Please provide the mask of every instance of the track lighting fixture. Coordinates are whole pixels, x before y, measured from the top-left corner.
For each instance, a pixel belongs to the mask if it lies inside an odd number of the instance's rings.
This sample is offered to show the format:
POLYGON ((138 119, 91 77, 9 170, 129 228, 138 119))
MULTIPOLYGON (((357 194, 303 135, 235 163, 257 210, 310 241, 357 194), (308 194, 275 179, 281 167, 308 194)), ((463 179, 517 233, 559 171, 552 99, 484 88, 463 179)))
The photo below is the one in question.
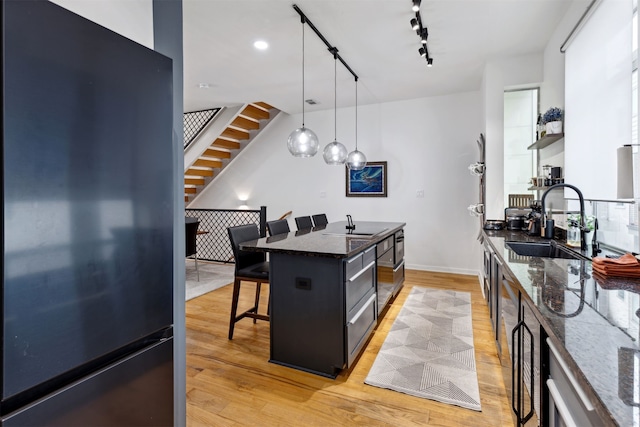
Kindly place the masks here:
POLYGON ((339 60, 352 75, 356 82, 356 150, 349 154, 349 162, 348 167, 357 170, 362 169, 366 163, 366 158, 363 153, 359 152, 357 148, 357 85, 358 77, 345 61, 338 53, 337 47, 331 45, 327 40, 306 16, 295 3, 292 7, 300 15, 303 24, 307 24, 325 44, 334 58, 334 137, 334 141, 330 143, 324 148, 323 157, 326 163, 332 165, 339 165, 344 164, 348 157, 346 147, 341 143, 337 141, 337 61, 339 60))
POLYGON ((433 63, 433 58, 430 57, 429 52, 427 48, 427 42, 429 34, 427 27, 423 25, 422 19, 419 11, 420 9, 421 0, 412 0, 412 9, 415 13, 415 17, 410 20, 412 28, 416 33, 420 39, 421 46, 418 50, 421 57, 426 57, 427 66, 431 67, 433 63))

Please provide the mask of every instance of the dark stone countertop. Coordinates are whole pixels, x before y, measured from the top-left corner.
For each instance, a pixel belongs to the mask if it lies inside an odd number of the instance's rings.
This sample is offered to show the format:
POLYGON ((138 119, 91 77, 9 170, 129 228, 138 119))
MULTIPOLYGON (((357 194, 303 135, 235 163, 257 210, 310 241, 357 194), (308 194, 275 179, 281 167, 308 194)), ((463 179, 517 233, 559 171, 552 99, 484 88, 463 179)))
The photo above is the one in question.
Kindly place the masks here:
POLYGON ((522 232, 502 231, 484 231, 484 235, 499 257, 504 261, 505 273, 513 278, 549 336, 561 353, 565 361, 593 403, 598 413, 606 424, 625 426, 640 425, 640 328, 639 324, 640 292, 640 279, 605 278, 593 272, 590 260, 576 260, 553 258, 543 258, 517 255, 504 244, 508 241, 544 241, 539 237, 531 237, 522 232))
POLYGON ((391 222, 354 221, 356 228, 350 235, 346 229, 347 221, 331 223, 324 227, 317 227, 268 237, 253 241, 241 243, 242 250, 270 252, 274 253, 303 254, 309 256, 322 256, 338 258, 344 258, 349 257, 370 247, 390 236, 404 227, 407 223, 391 222))

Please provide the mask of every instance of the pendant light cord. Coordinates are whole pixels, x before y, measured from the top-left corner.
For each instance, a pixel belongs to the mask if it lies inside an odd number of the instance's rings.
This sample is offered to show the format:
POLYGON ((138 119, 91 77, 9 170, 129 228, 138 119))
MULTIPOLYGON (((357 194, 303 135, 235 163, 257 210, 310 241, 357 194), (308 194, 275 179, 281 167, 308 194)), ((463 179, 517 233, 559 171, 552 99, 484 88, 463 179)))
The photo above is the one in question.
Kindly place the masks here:
POLYGON ((305 91, 304 93, 305 87, 305 60, 304 62, 305 56, 305 38, 304 40, 305 32, 305 18, 303 17, 301 18, 302 28, 302 102, 302 128, 304 128, 305 122, 305 91))
POLYGON ((334 140, 337 141, 337 58, 337 54, 335 50, 334 51, 334 140))
POLYGON ((355 150, 357 153, 358 149, 358 97, 358 80, 359 79, 355 78, 355 150))

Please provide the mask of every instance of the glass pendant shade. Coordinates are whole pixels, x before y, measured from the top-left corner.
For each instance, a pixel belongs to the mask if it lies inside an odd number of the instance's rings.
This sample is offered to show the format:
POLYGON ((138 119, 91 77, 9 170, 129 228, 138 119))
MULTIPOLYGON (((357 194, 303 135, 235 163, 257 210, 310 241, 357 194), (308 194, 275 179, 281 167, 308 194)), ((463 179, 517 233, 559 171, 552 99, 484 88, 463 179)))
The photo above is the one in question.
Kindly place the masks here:
POLYGON ((335 140, 325 146, 323 153, 323 157, 325 161, 328 165, 340 165, 344 164, 347 158, 347 150, 345 146, 341 143, 335 140))
POLYGON ((315 133, 311 130, 303 126, 296 129, 289 135, 287 145, 289 152, 295 157, 305 158, 314 156, 318 152, 319 146, 319 141, 315 133))
POLYGON ((355 150, 348 154, 346 162, 347 166, 350 170, 363 170, 366 165, 366 156, 356 148, 355 150))

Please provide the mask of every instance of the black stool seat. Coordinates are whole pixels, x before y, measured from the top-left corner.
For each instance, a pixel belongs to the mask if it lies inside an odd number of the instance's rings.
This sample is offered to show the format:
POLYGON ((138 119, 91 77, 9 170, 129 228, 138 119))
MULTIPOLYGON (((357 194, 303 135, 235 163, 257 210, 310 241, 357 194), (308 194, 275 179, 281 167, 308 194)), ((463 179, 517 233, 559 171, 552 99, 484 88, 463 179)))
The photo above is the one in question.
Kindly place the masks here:
POLYGON ((256 240, 260 238, 259 230, 256 224, 249 224, 233 227, 229 227, 228 232, 235 260, 235 273, 230 320, 229 333, 228 338, 232 340, 235 323, 246 317, 252 318, 255 324, 257 320, 261 320, 270 321, 269 308, 266 315, 258 313, 261 285, 269 282, 269 264, 264 253, 258 252, 246 251, 240 250, 240 244, 247 241, 256 240), (238 315, 237 310, 240 293, 240 288, 242 281, 251 281, 256 283, 256 289, 254 302, 254 306, 238 315))
POLYGON ((258 279, 266 281, 270 280, 269 279, 269 263, 267 261, 252 265, 248 267, 239 269, 235 275, 241 276, 244 278, 249 278, 258 279))

